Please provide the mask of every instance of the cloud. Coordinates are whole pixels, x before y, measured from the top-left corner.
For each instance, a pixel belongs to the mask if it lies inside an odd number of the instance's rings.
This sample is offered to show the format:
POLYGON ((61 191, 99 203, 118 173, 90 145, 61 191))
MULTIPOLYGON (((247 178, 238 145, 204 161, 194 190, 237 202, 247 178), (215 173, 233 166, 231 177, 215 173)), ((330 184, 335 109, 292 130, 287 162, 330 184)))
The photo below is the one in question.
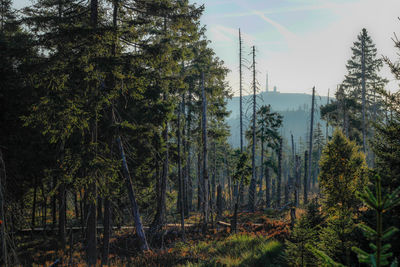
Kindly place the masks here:
MULTIPOLYGON (((209 28, 209 32, 211 35, 211 39, 215 42, 220 42, 224 45, 227 43, 235 44, 238 43, 238 35, 239 29, 232 28, 217 24, 218 25, 213 25, 209 28)), ((241 34, 243 42, 248 46, 253 46, 256 39, 255 37, 242 31, 241 34)))
MULTIPOLYGON (((289 28, 294 25, 282 25, 287 22, 279 23, 269 17, 266 11, 253 10, 243 1, 234 1, 244 12, 240 14, 257 16, 265 22, 272 26, 284 37, 284 41, 287 45, 260 45, 272 40, 266 37, 267 29, 263 30, 262 26, 257 24, 257 28, 262 30, 251 36, 256 37, 253 41, 258 51, 257 58, 260 84, 264 87, 266 70, 269 72, 270 86, 277 85, 279 90, 286 92, 311 92, 311 88, 315 85, 318 93, 325 96, 329 88, 334 92, 336 87, 343 79, 346 72, 345 64, 352 54, 351 48, 358 35, 363 27, 367 29, 378 50, 378 56, 385 55, 396 61, 398 56, 391 40, 394 31, 400 34, 400 23, 397 18, 400 14, 400 0, 361 0, 336 3, 329 1, 320 2, 315 5, 302 7, 297 6, 272 10, 282 12, 294 10, 301 10, 323 9, 334 15, 328 21, 321 17, 313 18, 315 24, 323 22, 323 27, 318 27, 311 30, 306 28, 300 32, 292 32, 289 28), (270 49, 277 46, 282 49, 270 49)), ((237 50, 236 41, 231 49, 232 54, 222 59, 229 62, 228 67, 233 67, 231 74, 228 79, 234 90, 237 90, 238 80, 236 62, 232 58, 236 56, 237 50)), ((391 73, 385 65, 381 72, 383 76, 393 80, 391 73)), ((398 89, 398 82, 392 81, 388 86, 393 91, 398 89)), ((238 19, 235 24, 246 23, 248 19, 238 19)), ((237 39, 237 30, 232 31, 232 40, 237 39)), ((228 47, 224 47, 221 54, 227 54, 228 47)), ((249 84, 249 77, 244 84, 249 84)), ((230 25, 222 23, 225 27, 230 25)))
MULTIPOLYGON (((298 6, 288 7, 272 8, 259 11, 257 11, 265 15, 274 14, 286 13, 302 11, 310 11, 315 10, 330 9, 337 8, 339 4, 329 3, 323 3, 325 4, 308 5, 298 6)), ((254 15, 254 11, 246 11, 248 12, 243 12, 229 13, 218 15, 218 17, 226 18, 233 17, 239 17, 252 16, 254 15)))

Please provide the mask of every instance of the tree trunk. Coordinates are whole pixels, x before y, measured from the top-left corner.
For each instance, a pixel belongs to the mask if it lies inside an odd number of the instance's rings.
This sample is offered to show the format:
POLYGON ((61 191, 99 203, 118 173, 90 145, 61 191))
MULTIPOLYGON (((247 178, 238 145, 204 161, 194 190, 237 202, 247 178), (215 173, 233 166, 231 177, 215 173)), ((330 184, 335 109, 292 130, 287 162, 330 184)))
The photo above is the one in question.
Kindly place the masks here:
POLYGON ((282 145, 283 139, 284 138, 280 137, 279 141, 279 145, 278 162, 278 168, 277 177, 276 192, 277 206, 280 207, 281 201, 281 187, 282 169, 282 160, 283 144, 282 145))
POLYGON ((362 46, 361 62, 362 72, 361 76, 362 82, 362 126, 363 144, 363 151, 366 156, 366 108, 366 98, 365 69, 365 41, 364 34, 362 34, 361 46, 362 46))
POLYGON ((192 111, 191 106, 192 96, 191 87, 189 87, 188 105, 187 118, 186 129, 187 127, 186 141, 187 159, 186 166, 186 170, 187 174, 186 175, 188 183, 187 182, 188 188, 187 205, 188 209, 186 214, 190 214, 188 213, 192 210, 193 192, 193 183, 191 175, 191 131, 192 111))
POLYGON ((239 27, 239 76, 240 84, 239 82, 240 90, 240 113, 240 151, 243 152, 243 116, 242 91, 242 45, 241 32, 239 27))
MULTIPOLYGON (((308 172, 307 179, 306 183, 307 187, 310 187, 311 175, 312 153, 313 141, 313 130, 314 116, 314 112, 315 92, 315 87, 313 87, 312 97, 311 116, 310 128, 309 145, 309 150, 308 148, 309 153, 308 158, 309 156, 308 163, 308 172)), ((305 190, 304 193, 304 203, 307 204, 308 199, 307 194, 307 190, 305 190)))
POLYGON ((215 140, 213 140, 212 144, 212 148, 213 156, 212 154, 213 163, 213 167, 211 183, 211 199, 210 206, 212 210, 215 210, 215 206, 216 204, 215 200, 216 190, 216 144, 215 140))
POLYGON ((304 185, 303 183, 304 189, 303 187, 304 191, 304 203, 306 206, 307 202, 307 173, 308 173, 307 170, 308 153, 307 149, 304 153, 304 185))
POLYGON ((45 186, 43 182, 42 184, 42 192, 43 204, 43 208, 42 225, 43 229, 46 229, 47 213, 47 195, 45 191, 45 186))
POLYGON ((203 147, 203 186, 204 190, 203 219, 203 232, 205 233, 208 227, 209 205, 208 201, 209 201, 208 175, 207 164, 207 157, 208 159, 207 152, 207 102, 204 85, 204 72, 202 72, 202 79, 201 83, 202 91, 202 106, 203 104, 202 111, 202 125, 203 147))
POLYGON ((97 227, 96 204, 96 196, 97 192, 95 183, 91 182, 89 185, 88 192, 90 192, 91 196, 89 199, 88 209, 87 232, 87 257, 88 265, 91 266, 95 266, 97 261, 97 227))
POLYGON ((299 206, 299 202, 300 186, 300 158, 297 154, 295 157, 296 162, 295 163, 296 168, 295 181, 295 185, 294 189, 295 191, 294 193, 295 197, 295 201, 294 206, 297 207, 299 206))
POLYGON ((74 201, 75 217, 77 222, 79 222, 80 215, 79 212, 78 203, 77 194, 75 190, 74 195, 74 201))
POLYGON ((267 209, 271 207, 270 190, 271 189, 270 176, 269 167, 266 167, 265 170, 266 187, 266 207, 267 209))
POLYGON ((256 140, 256 82, 255 78, 256 74, 255 69, 255 46, 253 46, 253 67, 253 108, 252 129, 252 176, 249 189, 249 210, 253 212, 255 211, 255 204, 256 198, 255 200, 256 182, 256 168, 255 164, 256 140))
POLYGON ((223 201, 222 190, 222 186, 219 184, 217 187, 217 219, 220 219, 222 217, 223 209, 223 201))
MULTIPOLYGON (((88 187, 88 192, 90 195, 89 199, 88 214, 87 237, 87 261, 89 266, 95 266, 97 261, 97 229, 96 206, 97 192, 96 183, 93 176, 91 180, 88 187)), ((91 0, 90 5, 90 18, 92 30, 92 37, 94 42, 95 31, 97 27, 98 19, 98 0, 91 0)), ((98 118, 96 113, 95 118, 92 126, 92 142, 97 143, 97 122, 98 118)), ((97 95, 97 88, 92 88, 95 95, 97 95)), ((96 158, 97 156, 97 146, 96 144, 95 153, 96 158)))
MULTIPOLYGON (((56 213, 57 215, 57 208, 56 197, 54 193, 51 198, 51 202, 52 218, 52 228, 54 228, 56 226, 57 222, 56 213)), ((52 186, 53 190, 55 189, 56 185, 56 179, 57 178, 53 177, 52 182, 52 186)))
POLYGON ((183 100, 178 106, 177 130, 177 135, 178 163, 178 177, 179 183, 180 199, 178 197, 178 200, 180 200, 180 206, 181 223, 182 237, 182 241, 185 242, 185 235, 184 220, 185 216, 184 212, 185 208, 184 193, 184 183, 182 175, 181 160, 181 128, 180 130, 181 111, 183 104, 183 100))
POLYGON ((197 157, 197 209, 198 211, 202 210, 203 196, 202 184, 203 184, 202 178, 201 163, 201 154, 200 149, 199 149, 197 157))
POLYGON ((149 245, 148 247, 147 241, 143 228, 141 220, 138 206, 136 201, 136 197, 133 188, 131 178, 128 167, 124 150, 121 139, 118 135, 117 140, 117 142, 120 152, 122 160, 123 173, 125 177, 126 184, 131 205, 131 209, 137 234, 139 238, 140 244, 140 250, 145 251, 149 250, 149 245))
POLYGON ((103 200, 99 195, 97 198, 97 220, 102 221, 103 219, 103 209, 102 211, 103 205, 103 200))
POLYGON ((31 216, 31 226, 33 230, 35 226, 36 209, 37 191, 37 179, 35 176, 34 181, 34 185, 33 200, 31 216))
POLYGON ((8 253, 7 249, 6 228, 5 230, 6 219, 4 207, 5 203, 5 194, 4 185, 7 177, 5 163, 3 157, 2 151, 0 148, 0 163, 1 167, 0 180, 0 219, 2 223, 0 225, 0 264, 3 266, 7 267, 8 265, 8 253))
POLYGON ((105 197, 104 202, 104 217, 103 224, 104 228, 103 243, 102 263, 104 265, 108 265, 109 247, 109 243, 111 231, 111 214, 110 199, 105 197))
POLYGON ((259 189, 259 199, 263 200, 263 194, 262 187, 263 183, 264 167, 264 124, 262 124, 261 133, 261 157, 260 172, 259 189))
POLYGON ((59 210, 58 208, 59 214, 59 219, 58 217, 59 222, 58 226, 59 240, 61 245, 61 249, 64 249, 66 244, 66 195, 65 184, 66 183, 62 182, 59 187, 59 200, 58 198, 59 206, 59 210))
MULTIPOLYGON (((166 197, 167 185, 169 169, 169 147, 168 138, 169 140, 168 131, 168 122, 166 122, 163 130, 162 135, 165 146, 164 158, 163 160, 162 175, 159 182, 159 191, 157 197, 157 209, 155 217, 152 223, 152 232, 156 232, 162 229, 162 228, 165 223, 166 201, 166 197)), ((164 101, 166 101, 166 97, 164 94, 164 101)))

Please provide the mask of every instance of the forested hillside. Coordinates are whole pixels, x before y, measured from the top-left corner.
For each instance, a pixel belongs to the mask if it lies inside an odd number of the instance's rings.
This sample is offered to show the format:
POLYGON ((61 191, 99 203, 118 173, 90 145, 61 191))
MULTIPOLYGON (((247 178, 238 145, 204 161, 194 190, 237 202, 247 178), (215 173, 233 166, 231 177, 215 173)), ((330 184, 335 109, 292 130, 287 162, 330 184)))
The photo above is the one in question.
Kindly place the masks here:
MULTIPOLYGON (((309 130, 309 126, 306 122, 310 120, 312 96, 311 94, 280 93, 268 92, 260 92, 257 96, 259 105, 270 105, 273 110, 279 112, 283 117, 283 122, 280 130, 282 135, 288 140, 291 138, 291 134, 296 133, 297 137, 296 141, 301 142, 301 137, 304 142, 307 138, 309 130)), ((240 124, 240 111, 239 107, 240 97, 233 97, 227 101, 227 109, 230 113, 227 119, 228 126, 230 127, 230 135, 228 139, 229 144, 235 148, 240 146, 239 130, 240 124)), ((316 109, 315 116, 315 124, 320 123, 323 131, 326 132, 326 124, 322 121, 320 116, 319 107, 326 104, 329 99, 325 96, 317 96, 315 105, 316 109)), ((248 111, 242 124, 246 129, 249 124, 251 115, 248 111)), ((249 95, 243 97, 243 103, 251 103, 249 95)), ((249 105, 245 105, 246 108, 249 105)))
MULTIPOLYGON (((375 46, 374 37, 363 27, 354 38, 350 58, 344 63, 346 74, 330 98, 320 97, 320 88, 309 88, 303 93, 260 93, 257 77, 261 47, 249 46, 243 41, 243 32, 238 29, 237 69, 228 69, 213 48, 201 19, 207 7, 187 0, 34 0, 21 9, 15 9, 11 0, 0 0, 0 266, 389 266, 396 266, 400 251, 399 235, 400 215, 400 94, 387 89, 388 80, 380 72, 384 65, 391 70, 391 80, 400 81, 400 58, 383 57, 375 46), (231 88, 227 76, 230 71, 235 72, 240 82, 237 88, 231 88), (250 84, 251 94, 244 96, 244 85, 250 84)), ((394 53, 400 52, 400 42, 395 34, 392 40, 394 53)))

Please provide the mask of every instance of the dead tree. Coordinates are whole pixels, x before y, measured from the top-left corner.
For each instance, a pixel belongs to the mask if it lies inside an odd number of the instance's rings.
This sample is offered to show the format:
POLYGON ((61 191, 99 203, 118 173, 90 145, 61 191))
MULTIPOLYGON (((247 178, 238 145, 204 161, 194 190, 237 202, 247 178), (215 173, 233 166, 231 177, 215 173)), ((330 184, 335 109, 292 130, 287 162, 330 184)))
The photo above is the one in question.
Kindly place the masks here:
POLYGON ((181 128, 180 130, 181 124, 180 126, 181 115, 183 103, 183 98, 182 96, 182 101, 178 106, 177 130, 177 135, 178 163, 178 176, 179 184, 180 198, 178 198, 180 201, 180 211, 181 219, 182 237, 182 241, 185 242, 185 236, 184 219, 185 215, 184 214, 185 207, 184 202, 184 183, 182 175, 181 160, 181 128))
POLYGON ((281 188, 282 170, 282 163, 283 145, 283 138, 281 137, 279 138, 278 163, 277 177, 276 186, 276 194, 277 206, 280 207, 281 201, 281 188))
POLYGON ((256 182, 256 168, 255 164, 256 140, 256 74, 255 65, 256 67, 255 58, 255 47, 254 45, 252 49, 253 61, 252 67, 253 77, 253 107, 252 128, 252 176, 249 189, 249 209, 254 212, 256 199, 255 200, 256 182))
POLYGON ((209 213, 209 183, 208 179, 207 160, 208 159, 207 152, 207 101, 205 92, 204 79, 204 72, 202 72, 201 88, 202 92, 202 127, 203 149, 203 190, 204 194, 203 199, 203 232, 207 232, 206 231, 208 227, 209 213))
POLYGON ((0 225, 0 264, 3 266, 7 267, 8 265, 8 261, 7 242, 5 225, 6 223, 6 219, 4 207, 5 203, 5 197, 4 190, 3 186, 6 180, 7 175, 6 174, 5 161, 4 163, 2 152, 0 148, 0 163, 1 167, 0 172, 0 219, 2 223, 0 225))
MULTIPOLYGON (((313 130, 314 116, 314 112, 315 92, 315 87, 313 87, 312 96, 311 112, 311 116, 309 138, 309 144, 308 167, 308 174, 306 183, 308 188, 310 187, 311 175, 311 170, 312 156, 313 136, 313 130)), ((307 190, 307 188, 304 193, 304 203, 307 204, 308 197, 307 190)))
POLYGON ((304 192, 304 204, 307 204, 307 177, 308 173, 307 168, 308 155, 308 151, 306 150, 304 153, 304 182, 303 186, 304 192))

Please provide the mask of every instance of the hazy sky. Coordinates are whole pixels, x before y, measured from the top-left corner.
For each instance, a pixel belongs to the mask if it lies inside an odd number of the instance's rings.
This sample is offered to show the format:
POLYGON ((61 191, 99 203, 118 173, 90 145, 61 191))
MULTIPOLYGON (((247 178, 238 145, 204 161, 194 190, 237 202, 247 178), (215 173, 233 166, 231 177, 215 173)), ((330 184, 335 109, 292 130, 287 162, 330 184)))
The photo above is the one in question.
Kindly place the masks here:
MULTIPOLYGON (((377 47, 379 55, 385 55, 396 60, 396 51, 391 40, 394 32, 400 33, 400 22, 397 18, 400 14, 400 0, 190 0, 191 2, 205 5, 205 11, 201 22, 207 26, 207 36, 212 41, 211 45, 217 54, 231 71, 227 77, 234 93, 238 95, 238 29, 241 28, 244 41, 244 54, 246 59, 250 60, 251 45, 256 45, 257 76, 261 90, 265 90, 265 78, 267 70, 269 75, 269 87, 277 86, 278 90, 282 92, 311 92, 311 88, 315 85, 319 95, 326 95, 329 88, 334 91, 338 83, 342 81, 346 72, 345 65, 351 54, 350 47, 363 27, 367 29, 377 47)), ((385 66, 381 74, 392 81, 389 85, 390 90, 397 90, 398 86, 385 66)), ((245 89, 249 91, 251 82, 250 71, 245 69, 245 89)), ((15 6, 20 7, 30 2, 27 0, 15 0, 15 6)))
MULTIPOLYGON (((350 48, 363 27, 367 29, 377 47, 379 55, 386 55, 396 60, 396 51, 391 40, 394 32, 400 33, 400 22, 397 18, 400 14, 400 0, 229 0, 190 0, 196 3, 205 5, 205 10, 202 22, 207 25, 207 36, 212 42, 212 46, 217 54, 231 70, 228 79, 236 95, 238 91, 238 27, 242 31, 244 38, 244 53, 247 59, 251 59, 250 53, 252 44, 256 46, 256 59, 260 89, 265 90, 265 77, 268 70, 271 89, 275 84, 280 92, 310 92, 314 84, 319 95, 326 95, 329 88, 335 90, 338 83, 342 81, 346 72, 345 65, 351 54, 350 48)), ((381 73, 392 81, 389 87, 393 90, 397 89, 397 84, 386 67, 381 73)), ((246 70, 245 86, 248 91, 251 83, 250 71, 246 70)))

